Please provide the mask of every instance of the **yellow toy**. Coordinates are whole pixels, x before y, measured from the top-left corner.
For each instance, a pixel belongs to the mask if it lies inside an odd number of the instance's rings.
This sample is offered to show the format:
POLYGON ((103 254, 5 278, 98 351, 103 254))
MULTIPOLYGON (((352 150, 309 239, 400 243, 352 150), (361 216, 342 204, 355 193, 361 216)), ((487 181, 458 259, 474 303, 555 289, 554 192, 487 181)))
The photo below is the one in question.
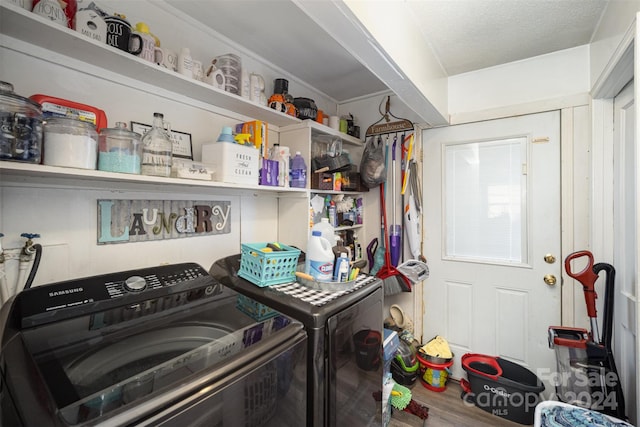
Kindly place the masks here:
POLYGON ((249 134, 239 133, 234 136, 234 139, 238 144, 243 145, 252 145, 250 141, 250 139, 251 135, 249 134))

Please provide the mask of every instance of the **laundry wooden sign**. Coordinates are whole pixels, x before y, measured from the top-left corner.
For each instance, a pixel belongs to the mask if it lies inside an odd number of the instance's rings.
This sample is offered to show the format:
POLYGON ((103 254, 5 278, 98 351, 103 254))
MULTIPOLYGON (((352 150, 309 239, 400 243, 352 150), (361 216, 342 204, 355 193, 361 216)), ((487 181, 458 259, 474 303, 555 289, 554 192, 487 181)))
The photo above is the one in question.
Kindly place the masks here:
POLYGON ((98 229, 98 244, 150 241, 172 239, 207 235, 226 234, 231 233, 230 222, 231 201, 225 201, 139 200, 129 200, 99 199, 97 203, 98 229))

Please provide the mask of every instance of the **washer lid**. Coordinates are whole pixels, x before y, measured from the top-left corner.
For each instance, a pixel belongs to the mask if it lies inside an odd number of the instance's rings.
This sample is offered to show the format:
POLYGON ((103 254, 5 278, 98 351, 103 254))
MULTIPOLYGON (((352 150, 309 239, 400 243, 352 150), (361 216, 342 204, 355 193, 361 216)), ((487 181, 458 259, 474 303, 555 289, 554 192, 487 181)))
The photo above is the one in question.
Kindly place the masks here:
MULTIPOLYGON (((132 407, 159 396, 178 385, 196 381, 204 376, 220 378, 235 370, 233 362, 237 359, 250 360, 289 339, 293 330, 300 331, 303 325, 277 313, 263 321, 256 321, 237 308, 240 295, 227 288, 223 293, 209 301, 195 306, 187 305, 181 309, 135 319, 98 329, 86 328, 98 317, 108 317, 101 312, 23 331, 24 341, 36 364, 62 419, 70 426, 109 417, 110 413, 124 407, 132 407)), ((114 309, 106 313, 111 317, 115 316, 114 309)))

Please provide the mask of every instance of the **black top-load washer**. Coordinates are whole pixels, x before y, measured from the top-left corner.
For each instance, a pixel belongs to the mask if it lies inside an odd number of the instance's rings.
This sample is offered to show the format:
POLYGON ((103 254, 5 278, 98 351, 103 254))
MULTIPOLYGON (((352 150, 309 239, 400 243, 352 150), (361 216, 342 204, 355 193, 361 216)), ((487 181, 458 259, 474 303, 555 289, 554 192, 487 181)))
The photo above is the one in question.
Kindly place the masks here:
POLYGON ((5 305, 0 313, 1 353, 0 423, 3 427, 22 426, 146 426, 304 426, 306 422, 306 334, 300 322, 279 314, 257 321, 237 308, 240 294, 218 283, 198 264, 186 263, 96 276, 36 287, 23 291, 5 305))
POLYGON ((287 316, 302 322, 308 335, 308 390, 308 427, 341 426, 365 426, 381 424, 380 415, 381 403, 374 398, 375 393, 381 391, 383 378, 382 347, 383 315, 383 295, 382 280, 363 274, 359 275, 354 286, 337 292, 312 289, 296 282, 260 287, 238 276, 241 258, 238 254, 217 260, 210 269, 211 275, 223 284, 287 316))

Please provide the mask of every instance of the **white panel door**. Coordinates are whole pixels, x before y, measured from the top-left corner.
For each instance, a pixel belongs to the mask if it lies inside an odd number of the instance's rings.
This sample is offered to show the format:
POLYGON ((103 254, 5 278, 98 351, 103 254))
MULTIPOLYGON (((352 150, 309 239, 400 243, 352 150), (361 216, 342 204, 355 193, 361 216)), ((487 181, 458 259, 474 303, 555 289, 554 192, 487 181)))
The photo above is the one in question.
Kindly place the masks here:
MULTIPOLYGON (((614 266, 616 270, 613 331, 613 351, 624 394, 627 414, 633 423, 637 423, 638 403, 637 389, 638 385, 637 320, 638 297, 637 293, 638 249, 638 209, 637 205, 638 185, 637 167, 638 161, 638 152, 636 148, 635 128, 636 112, 634 98, 634 86, 632 82, 614 99, 614 177, 614 204, 613 209, 615 217, 614 226, 614 266)), ((603 293, 600 297, 605 298, 603 293)))
POLYGON ((560 284, 562 264, 560 241, 560 113, 555 111, 511 118, 427 130, 423 132, 424 172, 425 254, 430 265, 430 275, 424 286, 425 315, 424 320, 424 341, 440 334, 448 340, 456 357, 451 376, 459 378, 465 375, 459 360, 464 353, 473 352, 505 357, 534 371, 546 382, 547 393, 554 392, 547 374, 555 370, 555 353, 547 347, 547 326, 560 324, 560 284))

